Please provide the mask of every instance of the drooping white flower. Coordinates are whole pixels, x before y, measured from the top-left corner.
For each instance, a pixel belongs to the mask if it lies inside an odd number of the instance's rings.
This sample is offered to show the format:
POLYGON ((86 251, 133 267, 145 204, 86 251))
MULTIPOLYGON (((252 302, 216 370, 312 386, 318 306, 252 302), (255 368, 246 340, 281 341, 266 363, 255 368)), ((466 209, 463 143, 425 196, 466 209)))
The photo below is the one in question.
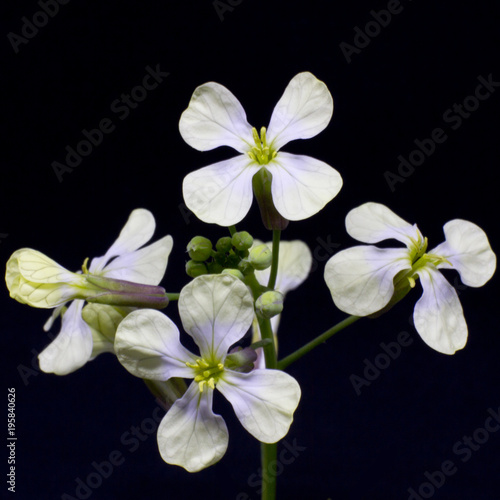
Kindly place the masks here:
POLYGON ((262 128, 260 134, 247 121, 245 111, 234 95, 226 88, 218 83, 210 82, 200 86, 194 92, 188 107, 181 116, 179 127, 183 139, 196 150, 205 151, 222 146, 230 146, 241 154, 235 157, 200 169, 187 175, 183 184, 183 195, 187 206, 203 221, 228 227, 242 220, 249 211, 252 201, 252 177, 264 167, 272 176, 271 188, 274 205, 281 216, 289 220, 302 220, 315 214, 337 195, 342 185, 341 175, 326 163, 310 157, 291 154, 280 151, 283 146, 292 140, 312 138, 327 127, 333 112, 333 99, 325 84, 308 72, 294 76, 274 109, 268 129, 262 128))
POLYGON ((218 389, 232 405, 238 418, 247 431, 264 443, 275 443, 287 433, 300 398, 300 386, 290 375, 278 370, 255 369, 246 373, 232 369, 228 349, 242 338, 250 327, 254 313, 252 296, 246 286, 238 279, 229 275, 205 275, 196 278, 182 289, 179 300, 179 311, 184 328, 199 347, 200 355, 193 354, 180 343, 178 329, 170 319, 156 310, 137 310, 128 315, 119 325, 115 341, 115 348, 119 360, 131 373, 141 378, 164 381, 174 377, 194 379, 187 391, 168 411, 158 428, 158 446, 163 459, 168 463, 179 465, 191 472, 196 472, 217 462, 225 453, 228 442, 228 432, 224 420, 212 410, 214 388, 218 389))
POLYGON ((496 257, 483 230, 471 222, 458 219, 452 220, 444 225, 445 242, 427 252, 427 238, 423 237, 416 225, 409 224, 383 205, 369 202, 350 211, 346 218, 346 230, 352 237, 365 243, 377 243, 387 239, 395 239, 405 244, 407 248, 379 248, 375 246, 357 246, 338 252, 327 263, 325 269, 325 279, 337 307, 347 313, 358 316, 366 316, 381 310, 388 305, 396 291, 404 292, 408 286, 414 287, 416 279, 420 278, 424 293, 415 306, 414 315, 415 326, 422 339, 433 349, 446 354, 452 354, 464 347, 467 339, 467 327, 457 293, 441 273, 439 269, 456 269, 465 285, 475 287, 483 286, 492 276, 496 267, 496 257))
MULTIPOLYGON (((11 296, 20 302, 36 307, 55 308, 54 312, 45 325, 44 330, 48 331, 57 317, 63 312, 61 329, 57 337, 39 355, 40 366, 43 371, 62 375, 67 374, 81 367, 92 357, 93 343, 92 330, 82 317, 85 293, 93 294, 85 274, 71 272, 40 252, 30 249, 21 249, 13 253, 7 264, 6 280, 11 296), (66 308, 68 301, 72 301, 70 305, 66 308)), ((163 278, 173 243, 171 236, 167 236, 148 246, 139 248, 151 239, 155 229, 155 221, 153 215, 146 209, 135 209, 130 215, 118 238, 109 249, 104 256, 93 258, 88 269, 89 275, 99 278, 109 278, 147 285, 157 285, 163 278)))

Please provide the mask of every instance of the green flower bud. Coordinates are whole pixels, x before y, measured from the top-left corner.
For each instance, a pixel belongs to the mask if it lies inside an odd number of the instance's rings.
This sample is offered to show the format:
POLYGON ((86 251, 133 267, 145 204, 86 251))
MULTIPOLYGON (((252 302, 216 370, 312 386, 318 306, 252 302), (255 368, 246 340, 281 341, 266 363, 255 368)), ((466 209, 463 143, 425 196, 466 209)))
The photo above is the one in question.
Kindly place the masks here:
POLYGON ((193 278, 195 278, 204 274, 208 274, 207 266, 202 262, 198 262, 193 260, 191 260, 186 263, 186 271, 187 275, 193 278))
POLYGON ((251 249, 249 255, 248 259, 253 268, 257 270, 262 270, 266 269, 271 266, 272 260, 272 253, 268 246, 264 244, 261 244, 251 249))
POLYGON ((247 250, 252 246, 253 242, 253 237, 249 233, 245 231, 235 233, 232 237, 232 245, 238 250, 247 250))
POLYGON ((226 253, 230 251, 232 247, 232 238, 228 236, 229 237, 223 237, 218 240, 216 244, 216 248, 217 252, 224 253, 226 253))
POLYGON ((197 261, 202 262, 210 258, 212 251, 212 244, 210 240, 204 237, 200 236, 196 236, 189 242, 187 246, 187 250, 191 259, 197 261))
POLYGON ((212 274, 220 274, 224 269, 224 267, 219 263, 215 261, 212 262, 207 264, 207 268, 209 273, 212 274))
POLYGON ((256 310, 259 315, 264 318, 271 318, 281 313, 283 309, 283 301, 284 297, 283 294, 277 291, 268 291, 263 294, 256 300, 255 304, 256 310))
POLYGON ((222 272, 222 274, 229 274, 234 276, 241 280, 245 279, 244 278, 244 276, 241 271, 240 271, 236 269, 224 269, 222 272))

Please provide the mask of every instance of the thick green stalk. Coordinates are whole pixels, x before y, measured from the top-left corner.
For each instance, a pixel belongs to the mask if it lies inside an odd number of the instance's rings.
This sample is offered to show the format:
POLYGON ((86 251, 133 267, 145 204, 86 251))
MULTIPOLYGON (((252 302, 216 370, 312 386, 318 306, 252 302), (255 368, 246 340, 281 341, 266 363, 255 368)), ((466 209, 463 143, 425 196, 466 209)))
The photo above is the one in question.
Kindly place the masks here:
POLYGON ((272 255, 272 262, 270 274, 268 284, 268 289, 274 290, 275 285, 277 276, 279 259, 279 250, 280 238, 281 230, 273 230, 272 255))
POLYGON ((319 345, 323 343, 336 333, 342 330, 361 318, 357 316, 349 316, 311 341, 278 362, 278 369, 283 370, 291 364, 296 361, 319 345))
POLYGON ((269 444, 261 443, 261 455, 262 477, 262 487, 261 500, 275 500, 276 496, 276 470, 271 467, 271 464, 276 464, 277 458, 277 443, 269 444))

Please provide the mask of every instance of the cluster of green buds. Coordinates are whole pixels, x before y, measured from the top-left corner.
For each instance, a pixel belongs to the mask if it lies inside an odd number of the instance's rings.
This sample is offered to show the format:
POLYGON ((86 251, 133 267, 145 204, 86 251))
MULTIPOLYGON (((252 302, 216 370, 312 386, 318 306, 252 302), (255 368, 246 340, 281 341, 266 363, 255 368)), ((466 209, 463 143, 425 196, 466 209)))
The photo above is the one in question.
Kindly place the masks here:
POLYGON ((272 263, 272 252, 264 243, 253 247, 254 239, 247 231, 235 232, 232 236, 222 237, 217 241, 214 247, 209 239, 202 236, 196 236, 187 244, 187 251, 190 259, 186 264, 186 272, 190 277, 194 278, 204 274, 216 274, 225 273, 234 275, 241 279, 257 270, 267 269, 272 263))

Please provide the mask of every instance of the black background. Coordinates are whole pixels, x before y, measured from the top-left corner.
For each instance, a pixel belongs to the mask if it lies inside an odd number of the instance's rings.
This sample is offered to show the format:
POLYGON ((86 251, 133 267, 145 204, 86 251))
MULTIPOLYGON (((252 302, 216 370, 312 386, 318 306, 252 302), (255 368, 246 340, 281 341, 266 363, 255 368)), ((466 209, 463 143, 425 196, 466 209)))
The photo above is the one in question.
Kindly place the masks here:
MULTIPOLYGON (((219 15, 212 1, 70 1, 15 53, 7 34, 21 34, 24 15, 30 20, 41 8, 35 1, 22 0, 2 6, 2 138, 0 192, 0 251, 2 263, 19 247, 35 247, 69 269, 79 269, 85 257, 102 255, 118 234, 132 208, 149 208, 158 220, 155 239, 170 233, 175 242, 163 286, 175 293, 188 281, 183 272, 186 242, 197 233, 216 239, 228 233, 223 227, 205 225, 184 210, 180 186, 186 173, 235 154, 227 148, 201 154, 183 143, 177 123, 196 86, 211 80, 227 86, 245 106, 249 122, 257 127, 267 125, 274 106, 290 79, 300 71, 310 71, 327 84, 335 101, 334 117, 326 130, 313 139, 291 143, 283 150, 316 157, 339 169, 345 184, 337 198, 313 218, 290 224, 282 239, 302 238, 316 255, 316 263, 307 283, 289 295, 280 329, 280 349, 285 356, 345 316, 334 307, 321 275, 326 260, 325 241, 340 250, 356 243, 345 234, 344 219, 349 210, 367 201, 382 202, 411 223, 416 222, 433 247, 442 241, 442 224, 457 217, 473 221, 488 233, 493 249, 499 249, 498 221, 499 91, 494 92, 454 130, 442 115, 474 93, 480 76, 500 81, 498 58, 498 15, 492 9, 493 2, 402 1, 402 11, 347 62, 339 44, 353 42, 356 27, 363 31, 375 11, 387 8, 386 1, 330 2, 280 2, 243 0, 219 15), (117 127, 60 183, 50 164, 64 161, 66 145, 74 147, 83 139, 82 129, 94 129, 106 117, 117 127), (413 173, 390 189, 384 172, 397 172, 399 154, 407 158, 415 148, 414 140, 428 138, 436 127, 443 128, 448 137, 413 173), (141 83, 149 64, 171 74, 122 120, 111 108, 112 103, 141 83)), ((286 442, 300 449, 294 461, 279 468, 279 499, 405 499, 448 459, 457 469, 433 494, 433 499, 500 499, 500 431, 487 434, 488 440, 468 455, 453 452, 455 444, 485 425, 489 409, 499 409, 498 276, 481 289, 464 289, 454 272, 446 275, 458 287, 469 328, 468 346, 452 357, 436 353, 424 344, 409 322, 420 286, 390 313, 376 320, 362 320, 289 368, 302 386, 303 396, 286 442), (363 374, 365 358, 371 361, 404 330, 414 341, 357 396, 349 377, 363 374)), ((85 481, 94 466, 119 451, 122 463, 90 493, 92 499, 258 498, 259 444, 243 430, 223 398, 216 397, 215 409, 225 417, 230 430, 229 450, 219 464, 194 475, 161 461, 150 419, 156 404, 139 379, 129 376, 112 355, 104 355, 64 378, 27 370, 50 339, 41 329, 49 313, 13 302, 5 289, 0 295, 4 437, 6 433, 7 387, 16 389, 16 496, 21 499, 60 499, 64 493, 77 498, 77 479, 85 481), (130 442, 131 427, 145 425, 144 441, 130 442)), ((240 227, 263 239, 269 239, 255 206, 240 227)), ((7 472, 7 448, 3 448, 2 471, 7 472)), ((2 496, 11 497, 3 474, 2 496)), ((166 312, 176 319, 174 303, 166 312)))

